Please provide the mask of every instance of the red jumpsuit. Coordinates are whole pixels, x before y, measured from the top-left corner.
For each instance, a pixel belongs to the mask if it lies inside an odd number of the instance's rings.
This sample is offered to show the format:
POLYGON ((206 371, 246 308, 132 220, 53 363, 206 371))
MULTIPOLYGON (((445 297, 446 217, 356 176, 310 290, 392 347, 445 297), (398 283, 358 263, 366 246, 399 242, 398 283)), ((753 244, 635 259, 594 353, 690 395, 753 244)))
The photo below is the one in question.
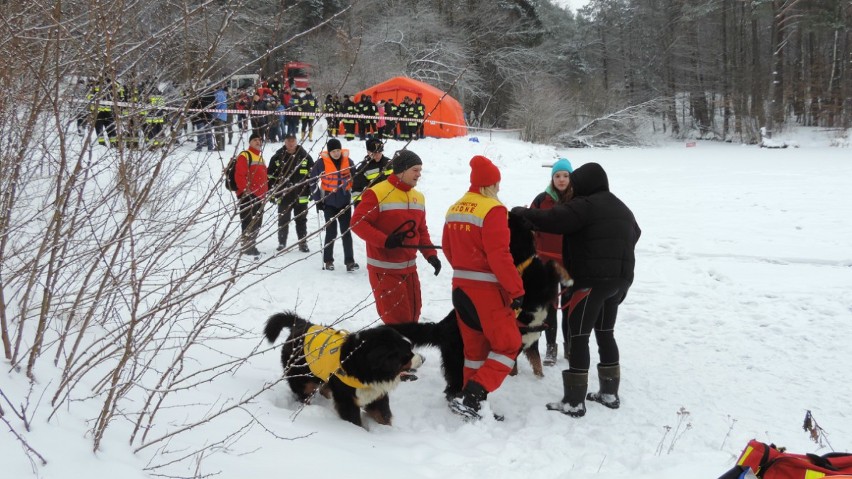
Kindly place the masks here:
MULTIPOLYGON (((425 200, 423 194, 402 182, 394 174, 387 179, 364 191, 353 214, 351 229, 367 243, 367 267, 378 313, 385 324, 393 324, 418 322, 421 310, 421 296, 419 279, 416 266, 417 249, 409 248, 388 249, 384 246, 388 236, 401 227, 411 230, 411 237, 404 240, 404 245, 431 245, 425 214, 425 200)), ((420 250, 426 259, 437 255, 437 250, 431 248, 420 250)))
POLYGON ((521 338, 515 315, 510 306, 513 299, 524 295, 522 280, 514 264, 509 248, 510 235, 506 208, 497 200, 478 194, 479 187, 472 188, 448 210, 443 233, 443 251, 453 268, 453 297, 464 345, 464 384, 471 380, 480 384, 489 392, 496 390, 510 372, 521 347, 521 338), (471 320, 470 316, 477 316, 479 327, 471 320))

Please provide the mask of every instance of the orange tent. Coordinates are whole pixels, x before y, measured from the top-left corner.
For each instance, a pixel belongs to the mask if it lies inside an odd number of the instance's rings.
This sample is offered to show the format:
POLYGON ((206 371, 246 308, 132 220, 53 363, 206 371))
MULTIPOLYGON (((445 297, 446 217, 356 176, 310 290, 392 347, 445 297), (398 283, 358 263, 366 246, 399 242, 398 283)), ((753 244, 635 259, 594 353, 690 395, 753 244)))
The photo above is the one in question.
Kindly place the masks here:
POLYGON ((399 105, 407 95, 413 99, 420 97, 427 115, 424 130, 425 137, 433 137, 448 138, 467 135, 463 110, 459 102, 434 86, 406 77, 395 77, 357 93, 355 101, 359 101, 362 95, 370 95, 375 104, 380 100, 393 99, 395 104, 399 105))

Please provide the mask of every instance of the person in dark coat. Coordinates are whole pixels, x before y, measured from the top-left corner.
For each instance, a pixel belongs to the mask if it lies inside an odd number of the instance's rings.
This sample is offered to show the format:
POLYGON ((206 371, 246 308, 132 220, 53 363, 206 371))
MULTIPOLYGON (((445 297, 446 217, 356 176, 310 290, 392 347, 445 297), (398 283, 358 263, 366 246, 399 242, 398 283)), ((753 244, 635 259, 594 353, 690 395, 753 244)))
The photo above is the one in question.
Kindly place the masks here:
POLYGON ((296 232, 298 237, 299 251, 304 252, 310 252, 305 239, 307 235, 307 214, 310 192, 309 178, 314 162, 310 155, 297 141, 296 135, 292 133, 287 133, 284 139, 284 146, 277 151, 270 159, 268 168, 269 192, 272 201, 278 205, 278 252, 286 248, 291 218, 295 213, 296 232))
MULTIPOLYGON (((343 134, 346 140, 355 140, 355 125, 356 120, 351 116, 342 116, 343 130, 343 134)), ((344 95, 344 100, 339 111, 344 115, 354 115, 358 114, 358 108, 357 104, 353 102, 349 95, 344 95)))
POLYGON ((384 145, 378 138, 372 138, 366 141, 367 155, 358 165, 355 170, 353 177, 352 197, 353 205, 357 205, 360 200, 361 195, 366 189, 387 179, 394 172, 391 163, 391 159, 384 155, 384 145))
POLYGON ((561 402, 549 403, 548 408, 575 417, 581 417, 586 413, 585 398, 613 409, 619 408, 618 388, 620 380, 619 352, 614 336, 614 329, 619 305, 623 302, 634 279, 635 256, 634 251, 641 231, 631 210, 609 190, 608 179, 604 169, 598 163, 587 163, 569 175, 575 198, 546 210, 515 207, 511 212, 524 218, 534 230, 563 235, 562 248, 564 266, 574 281, 568 309, 570 341, 569 369, 563 371, 564 396, 561 402), (594 329, 601 360, 597 367, 600 386, 599 392, 587 394, 588 370, 590 366, 589 337, 594 329))

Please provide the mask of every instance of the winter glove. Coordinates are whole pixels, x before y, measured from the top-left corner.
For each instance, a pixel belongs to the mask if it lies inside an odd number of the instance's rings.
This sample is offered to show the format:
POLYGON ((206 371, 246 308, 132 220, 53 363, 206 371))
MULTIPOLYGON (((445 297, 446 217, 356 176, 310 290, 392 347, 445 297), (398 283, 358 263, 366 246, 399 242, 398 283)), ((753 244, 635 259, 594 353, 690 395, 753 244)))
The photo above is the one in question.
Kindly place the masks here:
POLYGON ((514 311, 519 311, 522 307, 524 299, 524 296, 520 296, 518 297, 513 299, 510 306, 514 311))
POLYGON ((386 239, 384 247, 388 249, 393 249, 399 247, 403 244, 403 238, 401 235, 391 234, 386 239))
POLYGON ((520 206, 516 206, 518 207, 513 207, 510 212, 514 215, 519 216, 517 217, 523 218, 528 208, 520 206))
POLYGON ((519 207, 521 206, 512 208, 511 215, 515 217, 523 228, 531 231, 535 229, 534 225, 525 215, 529 209, 525 207, 519 207))
POLYGON ((436 277, 439 273, 441 269, 442 265, 437 255, 435 255, 428 258, 426 259, 429 263, 434 269, 434 274, 436 277))

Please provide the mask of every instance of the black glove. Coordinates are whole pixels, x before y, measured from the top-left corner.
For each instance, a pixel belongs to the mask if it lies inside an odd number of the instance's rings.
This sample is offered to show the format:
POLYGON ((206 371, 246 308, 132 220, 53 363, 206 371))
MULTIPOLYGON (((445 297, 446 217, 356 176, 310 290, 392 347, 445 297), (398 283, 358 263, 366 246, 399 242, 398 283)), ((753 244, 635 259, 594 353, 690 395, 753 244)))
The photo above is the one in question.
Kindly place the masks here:
POLYGON ((514 298, 511 303, 510 307, 514 310, 520 310, 522 307, 524 299, 524 296, 519 296, 521 297, 514 298))
POLYGON ((385 244, 385 248, 389 249, 393 249, 398 247, 403 244, 403 239, 400 235, 392 234, 386 238, 385 244))
POLYGON ((512 208, 510 215, 510 226, 514 220, 516 224, 524 228, 524 229, 532 231, 535 230, 535 226, 525 215, 529 209, 525 207, 519 207, 521 206, 512 208))
POLYGON ((434 274, 436 277, 439 273, 441 269, 442 265, 437 255, 435 255, 428 258, 426 259, 429 263, 434 269, 434 274))

